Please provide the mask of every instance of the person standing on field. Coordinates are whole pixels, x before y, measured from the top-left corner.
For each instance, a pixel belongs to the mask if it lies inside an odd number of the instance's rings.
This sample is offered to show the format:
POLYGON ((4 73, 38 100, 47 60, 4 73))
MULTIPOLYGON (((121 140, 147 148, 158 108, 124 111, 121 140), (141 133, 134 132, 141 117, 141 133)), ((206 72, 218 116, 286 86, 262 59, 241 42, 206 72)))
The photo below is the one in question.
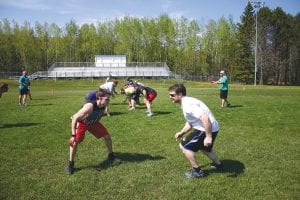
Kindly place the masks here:
POLYGON ((224 107, 225 101, 228 108, 229 107, 232 105, 228 102, 227 98, 228 94, 228 77, 226 75, 224 70, 221 70, 220 73, 220 77, 218 81, 212 81, 213 84, 219 84, 220 94, 221 104, 221 108, 225 108, 224 107))
POLYGON ((29 90, 29 88, 28 88, 30 84, 29 78, 27 76, 27 71, 23 71, 22 74, 22 76, 20 76, 19 81, 19 104, 20 106, 24 106, 28 105, 26 103, 27 97, 29 90))
POLYGON ((72 119, 71 126, 71 137, 69 142, 70 148, 69 161, 68 166, 65 171, 68 175, 73 174, 75 170, 74 165, 74 160, 76 151, 79 143, 83 141, 85 137, 85 132, 88 131, 92 134, 97 138, 103 138, 106 146, 108 150, 108 161, 113 164, 119 160, 115 156, 113 150, 111 137, 107 130, 99 121, 103 115, 105 108, 108 104, 110 95, 103 89, 99 89, 96 93, 96 102, 89 102, 85 103, 81 109, 75 114, 70 118, 72 119))
POLYGON ((212 149, 219 130, 219 126, 217 121, 212 113, 208 107, 201 101, 195 98, 186 96, 186 87, 182 84, 173 84, 169 89, 169 97, 172 102, 180 104, 186 122, 184 126, 180 131, 175 134, 176 141, 192 129, 193 129, 186 137, 182 139, 179 145, 182 152, 191 165, 192 169, 185 173, 186 178, 200 178, 205 177, 205 174, 198 163, 195 155, 197 151, 201 150, 203 154, 212 160, 211 168, 217 169, 221 169, 224 167, 212 149))

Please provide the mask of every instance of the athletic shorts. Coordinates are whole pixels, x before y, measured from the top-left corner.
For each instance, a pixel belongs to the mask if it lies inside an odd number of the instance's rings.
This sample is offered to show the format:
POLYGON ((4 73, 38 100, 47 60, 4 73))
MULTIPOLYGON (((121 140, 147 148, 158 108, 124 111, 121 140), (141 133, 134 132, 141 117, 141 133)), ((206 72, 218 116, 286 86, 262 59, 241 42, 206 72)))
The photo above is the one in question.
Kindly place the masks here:
POLYGON ((220 90, 220 98, 223 99, 227 99, 228 91, 229 90, 220 90))
POLYGON ((19 89, 19 94, 21 95, 25 95, 26 94, 27 95, 29 91, 27 88, 22 88, 24 89, 19 89))
POLYGON ((157 94, 156 92, 151 92, 150 94, 149 92, 149 96, 148 94, 146 99, 150 102, 151 102, 156 98, 157 94))
POLYGON ((209 147, 205 147, 204 144, 204 140, 206 136, 205 131, 195 130, 194 131, 181 140, 181 144, 185 149, 190 150, 194 152, 201 150, 208 152, 211 152, 214 142, 218 132, 213 132, 212 135, 212 143, 209 147))
POLYGON ((78 122, 77 124, 76 135, 75 137, 77 142, 81 142, 83 141, 85 136, 85 132, 88 131, 92 134, 97 138, 103 137, 109 134, 106 128, 99 122, 95 122, 94 124, 90 125, 84 124, 86 123, 78 122))

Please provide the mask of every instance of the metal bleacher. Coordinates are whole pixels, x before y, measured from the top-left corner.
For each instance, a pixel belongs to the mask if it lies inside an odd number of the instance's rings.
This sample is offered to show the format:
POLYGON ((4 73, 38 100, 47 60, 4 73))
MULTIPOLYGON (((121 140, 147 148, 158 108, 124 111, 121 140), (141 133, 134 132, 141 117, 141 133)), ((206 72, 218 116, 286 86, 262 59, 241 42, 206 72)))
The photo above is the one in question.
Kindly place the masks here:
POLYGON ((109 64, 105 63, 103 66, 95 65, 95 63, 89 62, 56 62, 51 65, 47 72, 37 72, 31 75, 32 77, 41 78, 89 78, 113 76, 122 78, 123 77, 141 77, 148 78, 146 77, 164 78, 168 78, 172 76, 172 72, 169 69, 166 63, 158 62, 144 62, 126 63, 126 65, 122 64, 119 65, 115 63, 109 64))

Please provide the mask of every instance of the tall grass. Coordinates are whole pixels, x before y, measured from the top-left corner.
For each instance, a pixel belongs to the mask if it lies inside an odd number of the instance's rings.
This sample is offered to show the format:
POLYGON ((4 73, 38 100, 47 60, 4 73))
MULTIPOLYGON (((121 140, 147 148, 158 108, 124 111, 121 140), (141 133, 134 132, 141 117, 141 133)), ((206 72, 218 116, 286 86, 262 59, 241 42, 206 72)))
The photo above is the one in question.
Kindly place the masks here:
POLYGON ((64 173, 68 158, 68 142, 70 134, 70 116, 78 111, 83 102, 84 95, 89 91, 97 89, 101 81, 90 80, 46 81, 37 80, 32 82, 32 98, 27 107, 20 107, 17 100, 18 94, 16 82, 5 80, 9 85, 9 92, 4 94, 0 100, 0 199, 144 199, 299 199, 300 165, 299 135, 300 107, 300 87, 286 87, 230 85, 229 99, 234 107, 221 109, 216 86, 205 83, 185 82, 189 95, 201 99, 210 107, 222 127, 214 147, 215 151, 226 166, 226 170, 221 173, 208 168, 209 160, 200 153, 197 158, 209 175, 205 179, 186 180, 183 173, 191 167, 180 152, 173 135, 185 125, 179 105, 170 102, 167 89, 175 80, 159 81, 142 80, 159 92, 153 103, 154 116, 147 119, 144 105, 133 111, 128 111, 123 96, 118 95, 110 102, 111 117, 103 117, 101 121, 107 128, 112 136, 114 150, 123 163, 111 168, 105 164, 107 152, 102 139, 97 140, 89 133, 80 145, 76 157, 77 170, 71 177, 64 173))

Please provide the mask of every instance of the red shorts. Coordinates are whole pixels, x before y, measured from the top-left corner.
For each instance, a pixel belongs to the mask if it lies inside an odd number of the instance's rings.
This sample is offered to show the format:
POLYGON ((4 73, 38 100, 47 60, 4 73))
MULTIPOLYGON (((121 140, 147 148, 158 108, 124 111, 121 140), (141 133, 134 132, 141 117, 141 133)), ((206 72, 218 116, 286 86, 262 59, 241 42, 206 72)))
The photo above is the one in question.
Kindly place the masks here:
POLYGON ((157 94, 156 92, 152 92, 147 96, 147 100, 150 102, 151 102, 156 98, 157 94))
POLYGON ((99 122, 95 122, 94 124, 90 125, 85 124, 81 122, 78 122, 76 131, 76 135, 75 137, 77 142, 80 142, 84 140, 85 134, 85 133, 87 130, 91 133, 97 138, 103 137, 109 134, 106 128, 99 122))

